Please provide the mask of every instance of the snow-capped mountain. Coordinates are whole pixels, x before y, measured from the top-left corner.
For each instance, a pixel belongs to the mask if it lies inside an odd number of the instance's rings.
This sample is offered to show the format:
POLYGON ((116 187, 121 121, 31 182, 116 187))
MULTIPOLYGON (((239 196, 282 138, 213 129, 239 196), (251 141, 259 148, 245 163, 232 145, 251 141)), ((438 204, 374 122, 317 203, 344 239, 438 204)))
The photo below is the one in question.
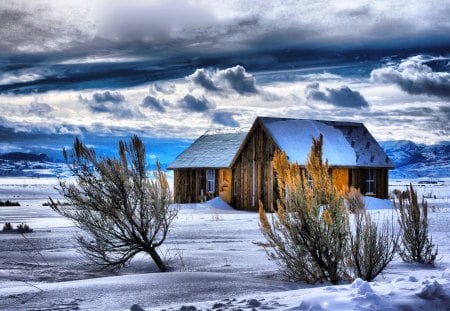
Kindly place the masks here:
POLYGON ((435 178, 450 177, 450 141, 445 141, 435 145, 415 144, 414 142, 405 140, 399 141, 390 141, 380 142, 380 145, 395 164, 396 168, 395 170, 390 171, 390 178, 411 178, 428 177, 435 178))
POLYGON ((11 153, 0 154, 0 176, 7 177, 17 176, 18 177, 50 177, 59 176, 66 171, 66 167, 63 163, 52 160, 45 153, 38 154, 18 152, 13 152, 11 153))
MULTIPOLYGON (((417 144, 411 141, 403 140, 398 141, 388 141, 380 142, 380 145, 395 164, 396 169, 390 171, 390 178, 413 178, 426 177, 435 178, 450 177, 450 141, 442 142, 438 144, 432 145, 417 144)), ((0 154, 0 176, 18 176, 41 177, 59 176, 68 172, 65 164, 51 159, 45 154, 41 153, 39 154, 15 152, 12 153, 0 154)))

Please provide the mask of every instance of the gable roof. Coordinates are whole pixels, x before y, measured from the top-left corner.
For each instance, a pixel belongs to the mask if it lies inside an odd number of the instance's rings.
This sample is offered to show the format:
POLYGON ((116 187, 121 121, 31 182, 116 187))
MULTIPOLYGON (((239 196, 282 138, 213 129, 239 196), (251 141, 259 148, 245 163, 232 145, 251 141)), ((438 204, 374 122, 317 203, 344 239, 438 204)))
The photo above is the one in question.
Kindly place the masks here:
MULTIPOLYGON (((258 117, 253 124, 250 133, 254 129, 256 124, 261 124, 275 144, 286 153, 290 162, 297 162, 301 165, 305 165, 312 143, 312 137, 316 138, 323 133, 323 160, 327 159, 330 166, 353 167, 373 167, 394 168, 394 164, 362 123, 300 119, 258 117)), ((205 133, 196 140, 169 165, 167 169, 212 168, 230 168, 243 147, 244 141, 250 136, 248 130, 230 133, 205 133)))
POLYGON ((350 122, 323 121, 319 120, 295 119, 280 118, 258 117, 255 123, 259 121, 280 149, 286 152, 288 159, 292 162, 297 162, 301 165, 305 164, 310 150, 313 137, 316 138, 323 133, 323 158, 328 160, 329 166, 358 167, 376 167, 395 168, 393 163, 362 123, 350 122))
POLYGON ((200 168, 227 168, 231 167, 232 161, 249 131, 244 132, 224 133, 218 133, 212 134, 206 133, 198 138, 169 165, 167 169, 200 168))

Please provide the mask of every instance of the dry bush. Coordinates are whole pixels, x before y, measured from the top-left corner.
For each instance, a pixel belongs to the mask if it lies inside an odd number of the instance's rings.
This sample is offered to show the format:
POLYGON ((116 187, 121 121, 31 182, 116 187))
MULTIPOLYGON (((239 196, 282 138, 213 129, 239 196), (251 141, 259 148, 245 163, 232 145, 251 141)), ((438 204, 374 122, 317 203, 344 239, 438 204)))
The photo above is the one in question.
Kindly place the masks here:
POLYGON ((328 163, 322 161, 322 147, 323 139, 322 134, 318 139, 314 139, 308 158, 306 169, 312 180, 312 184, 308 183, 305 172, 298 164, 289 163, 285 153, 277 153, 274 158, 274 167, 276 172, 280 199, 277 203, 277 210, 269 220, 261 203, 259 208, 261 229, 270 246, 266 248, 269 258, 281 262, 285 268, 287 276, 291 279, 315 283, 319 281, 329 281, 335 284, 342 280, 350 277, 345 261, 349 254, 349 235, 348 214, 344 204, 344 198, 335 191, 328 172, 328 163))
POLYGON ((355 211, 354 220, 354 230, 350 236, 351 260, 350 264, 355 276, 367 281, 371 281, 384 270, 391 261, 395 258, 399 243, 399 233, 394 226, 394 222, 384 219, 380 225, 374 222, 365 207, 362 195, 356 190, 351 190, 347 196, 350 207, 355 211))
POLYGON ((326 281, 336 284, 343 280, 358 277, 370 281, 380 274, 394 258, 398 247, 399 235, 395 229, 393 222, 385 221, 380 225, 373 221, 365 207, 362 195, 357 189, 352 189, 344 194, 336 190, 328 173, 329 169, 327 162, 322 162, 322 145, 323 139, 322 134, 318 139, 314 139, 305 170, 295 163, 289 163, 285 153, 276 153, 273 162, 277 178, 278 194, 277 210, 269 218, 260 202, 259 210, 261 230, 268 243, 264 246, 270 259, 278 261, 283 267, 288 277, 293 280, 311 283, 326 281), (350 231, 349 218, 349 210, 354 213, 354 231, 350 231), (312 183, 308 182, 306 171, 312 179, 312 183))
POLYGON ((88 148, 77 139, 69 156, 64 149, 64 156, 67 164, 76 178, 76 183, 60 180, 60 191, 71 205, 55 202, 50 198, 50 207, 60 214, 72 220, 80 228, 88 233, 89 239, 78 235, 78 241, 84 254, 95 263, 104 267, 117 269, 123 267, 139 252, 144 252, 149 255, 161 271, 165 271, 167 267, 157 250, 165 240, 171 224, 178 211, 170 206, 172 195, 165 174, 161 169, 158 161, 152 180, 148 177, 145 159, 146 155, 144 145, 138 137, 134 136, 129 143, 119 142, 119 158, 97 157, 94 149, 88 148))
POLYGON ((424 264, 434 264, 436 258, 438 253, 437 247, 432 243, 432 239, 429 235, 428 230, 428 220, 427 216, 428 208, 426 200, 423 198, 421 209, 418 202, 417 193, 410 184, 406 192, 397 191, 396 193, 398 201, 398 205, 400 214, 399 221, 402 232, 401 234, 402 246, 400 253, 401 258, 406 262, 416 262, 424 264))

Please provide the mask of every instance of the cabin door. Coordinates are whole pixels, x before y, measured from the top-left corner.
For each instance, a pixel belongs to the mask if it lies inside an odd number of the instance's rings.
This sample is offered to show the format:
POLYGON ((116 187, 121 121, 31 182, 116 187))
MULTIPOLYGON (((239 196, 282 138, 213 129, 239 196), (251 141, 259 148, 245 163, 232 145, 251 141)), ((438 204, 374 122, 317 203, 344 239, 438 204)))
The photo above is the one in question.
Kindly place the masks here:
POLYGON ((232 170, 230 169, 220 169, 219 172, 219 195, 221 199, 228 203, 231 203, 232 195, 232 170))

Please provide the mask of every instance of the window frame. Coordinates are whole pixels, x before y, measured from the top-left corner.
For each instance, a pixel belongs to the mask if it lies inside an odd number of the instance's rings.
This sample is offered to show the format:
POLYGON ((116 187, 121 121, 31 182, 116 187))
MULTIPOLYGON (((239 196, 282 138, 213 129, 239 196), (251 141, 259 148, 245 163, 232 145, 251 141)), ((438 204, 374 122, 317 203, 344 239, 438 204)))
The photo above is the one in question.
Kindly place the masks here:
POLYGON ((213 194, 215 193, 216 181, 216 171, 213 169, 208 169, 206 173, 206 193, 209 194, 213 194))
POLYGON ((365 193, 368 194, 376 194, 376 173, 375 169, 368 169, 366 170, 365 183, 365 193))

